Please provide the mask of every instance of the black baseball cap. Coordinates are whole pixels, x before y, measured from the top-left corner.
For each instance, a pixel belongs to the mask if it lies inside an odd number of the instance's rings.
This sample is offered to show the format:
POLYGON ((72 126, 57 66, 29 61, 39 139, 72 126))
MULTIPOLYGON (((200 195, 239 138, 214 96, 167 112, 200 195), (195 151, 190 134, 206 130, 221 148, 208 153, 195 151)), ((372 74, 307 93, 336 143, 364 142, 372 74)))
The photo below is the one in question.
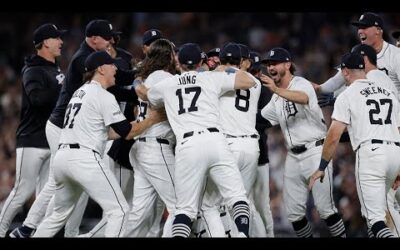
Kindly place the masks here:
POLYGON ((365 67, 364 60, 360 53, 353 52, 352 53, 348 53, 342 56, 340 67, 340 68, 357 69, 364 69, 365 67))
POLYGON ((96 19, 89 22, 86 27, 85 33, 86 37, 96 36, 100 36, 106 40, 111 40, 114 36, 122 34, 122 32, 117 31, 113 30, 113 27, 111 23, 107 20, 100 19, 96 19))
POLYGON ((242 58, 249 59, 250 59, 250 50, 248 46, 243 44, 238 43, 239 47, 240 47, 241 51, 242 58))
POLYGON ((291 55, 290 54, 287 50, 283 48, 278 47, 270 50, 267 54, 261 61, 261 62, 265 63, 270 61, 277 62, 288 62, 292 61, 291 55))
POLYGON ((367 56, 372 64, 377 65, 377 56, 376 52, 374 48, 368 45, 364 44, 359 44, 355 46, 354 46, 351 51, 353 53, 357 53, 363 56, 367 56))
POLYGON ((85 63, 85 68, 86 72, 90 72, 94 70, 103 65, 108 64, 116 64, 116 61, 105 51, 97 51, 92 53, 86 58, 85 63))
POLYGON ((179 63, 187 65, 193 65, 198 64, 201 60, 201 54, 202 52, 198 44, 192 43, 186 43, 180 47, 180 49, 178 53, 178 59, 179 63))
POLYGON ((147 30, 143 35, 143 45, 149 45, 154 41, 163 37, 161 31, 160 31, 157 29, 149 29, 151 30, 147 30))
POLYGON ((230 58, 240 59, 242 58, 241 49, 239 45, 235 43, 231 42, 229 43, 227 43, 220 51, 219 57, 222 58, 230 58))
POLYGON ((65 32, 66 34, 67 30, 59 30, 56 25, 55 25, 51 23, 47 23, 42 25, 35 30, 33 34, 33 41, 34 45, 36 45, 47 39, 52 38, 56 38, 61 37, 65 32))
POLYGON ((358 21, 355 21, 351 22, 352 25, 358 27, 367 27, 376 26, 381 28, 382 30, 383 28, 383 20, 380 16, 375 13, 369 12, 364 12, 360 17, 358 21))
POLYGON ((218 47, 216 48, 214 48, 207 52, 207 56, 210 57, 216 56, 219 57, 220 53, 220 48, 218 47))
POLYGON ((400 30, 396 30, 398 31, 394 31, 392 34, 392 37, 397 40, 398 38, 399 40, 400 34, 400 30))

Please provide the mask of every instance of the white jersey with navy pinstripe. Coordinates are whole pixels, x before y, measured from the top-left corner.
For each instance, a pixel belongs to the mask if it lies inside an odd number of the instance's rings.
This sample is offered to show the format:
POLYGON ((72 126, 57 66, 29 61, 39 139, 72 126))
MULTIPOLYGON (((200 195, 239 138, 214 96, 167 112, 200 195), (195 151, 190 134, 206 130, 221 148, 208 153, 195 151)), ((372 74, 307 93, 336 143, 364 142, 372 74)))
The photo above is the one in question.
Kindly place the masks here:
POLYGON ((148 98, 151 104, 157 106, 165 105, 166 112, 171 126, 176 136, 177 141, 181 140, 185 132, 197 130, 203 130, 212 127, 220 128, 219 113, 219 97, 227 91, 234 89, 235 73, 217 72, 203 72, 189 71, 162 81, 150 88, 148 92, 148 98))
MULTIPOLYGON (((261 90, 261 83, 255 78, 250 74, 249 75, 253 78, 256 83, 255 86, 247 90, 235 90, 229 91, 225 93, 221 96, 219 100, 220 108, 220 116, 222 129, 225 134, 237 136, 244 135, 249 135, 258 134, 258 133, 255 127, 256 121, 256 117, 258 105, 258 100, 260 96, 261 90)), ((239 69, 233 68, 237 71, 239 69)))
POLYGON ((395 46, 384 41, 383 46, 381 50, 377 55, 377 65, 378 69, 386 73, 393 82, 399 93, 400 91, 400 49, 395 46))
MULTIPOLYGON (((163 138, 171 140, 175 140, 175 136, 168 121, 163 121, 152 126, 144 131, 139 137, 156 137, 163 138)), ((153 86, 157 83, 165 79, 172 77, 173 75, 163 70, 158 70, 151 73, 144 82, 144 84, 147 88, 151 88, 153 86)), ((141 121, 146 118, 149 112, 148 107, 149 109, 149 103, 146 101, 144 101, 139 98, 139 114, 136 121, 141 121)))
POLYGON ((114 96, 106 90, 97 81, 93 81, 87 83, 75 91, 67 107, 65 116, 63 129, 61 130, 60 143, 65 144, 77 144, 94 150, 102 155, 104 151, 108 136, 109 125, 126 119, 122 113, 118 104, 114 96))
POLYGON ((400 135, 398 129, 400 122, 399 104, 396 98, 390 89, 382 87, 367 79, 361 79, 354 82, 338 97, 335 103, 332 118, 347 124, 347 126, 352 146, 354 150, 363 142, 368 140, 375 139, 400 142, 400 135))
POLYGON ((297 104, 281 97, 276 94, 273 95, 270 102, 261 110, 261 115, 273 125, 279 124, 282 130, 288 148, 301 145, 324 138, 326 134, 326 126, 324 121, 322 112, 319 106, 316 94, 310 82, 303 77, 295 76, 291 80, 287 89, 301 91, 307 94, 309 100, 307 105, 297 104))

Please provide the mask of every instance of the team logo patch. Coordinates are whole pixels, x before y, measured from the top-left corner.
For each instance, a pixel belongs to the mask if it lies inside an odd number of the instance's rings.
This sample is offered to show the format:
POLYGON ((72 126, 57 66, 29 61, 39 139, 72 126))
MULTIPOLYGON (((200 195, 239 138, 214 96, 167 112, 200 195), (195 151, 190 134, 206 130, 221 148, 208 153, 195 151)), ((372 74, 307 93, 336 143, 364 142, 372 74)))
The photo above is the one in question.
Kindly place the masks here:
POLYGON ((151 31, 152 36, 156 36, 157 35, 156 31, 151 31))
POLYGON ((109 24, 110 31, 111 30, 113 30, 113 28, 111 24, 109 24))
POLYGON ((270 57, 274 56, 274 52, 275 51, 271 50, 270 55, 270 57))
POLYGON ((360 19, 359 20, 359 21, 363 20, 364 16, 365 15, 361 15, 360 19))
POLYGON ((293 116, 295 116, 298 112, 298 111, 294 102, 286 101, 285 102, 285 109, 288 115, 288 117, 293 116))

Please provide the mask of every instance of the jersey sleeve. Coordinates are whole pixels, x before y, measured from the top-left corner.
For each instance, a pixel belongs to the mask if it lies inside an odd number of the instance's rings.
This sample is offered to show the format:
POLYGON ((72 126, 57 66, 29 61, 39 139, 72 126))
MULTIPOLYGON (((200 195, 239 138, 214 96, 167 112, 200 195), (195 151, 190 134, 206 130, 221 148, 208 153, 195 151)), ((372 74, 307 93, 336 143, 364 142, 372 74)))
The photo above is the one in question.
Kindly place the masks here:
POLYGON ((107 95, 105 95, 103 99, 100 99, 100 100, 102 104, 102 108, 103 118, 106 126, 108 126, 111 124, 116 123, 122 121, 126 119, 121 110, 115 98, 112 94, 107 93, 107 95))
POLYGON ((163 89, 165 89, 167 85, 168 81, 168 79, 159 82, 153 86, 148 90, 147 95, 149 101, 152 106, 157 107, 162 107, 164 104, 163 93, 163 89))
POLYGON ((214 81, 216 83, 215 86, 220 86, 219 93, 219 95, 221 95, 228 91, 234 90, 234 86, 236 74, 234 71, 226 71, 224 72, 210 72, 210 76, 214 81))
POLYGON ((313 109, 319 107, 318 102, 318 100, 315 91, 310 82, 302 78, 300 78, 301 80, 301 82, 300 82, 294 86, 293 90, 301 91, 305 93, 308 97, 308 103, 309 107, 313 109))
POLYGON ((332 119, 342 122, 346 124, 350 124, 350 108, 349 101, 347 97, 347 95, 345 95, 342 93, 337 99, 334 105, 334 111, 333 109, 332 119))
POLYGON ((274 94, 271 99, 271 100, 261 111, 261 116, 270 122, 272 126, 279 124, 279 118, 277 114, 276 115, 275 99, 278 97, 274 94))
POLYGON ((45 87, 46 80, 45 77, 44 72, 38 68, 31 68, 26 71, 23 76, 23 82, 26 94, 29 96, 33 90, 46 88, 45 87))
POLYGON ((147 88, 151 88, 154 85, 166 79, 171 77, 173 75, 170 73, 165 71, 159 70, 150 74, 146 80, 145 79, 144 84, 147 88))
POLYGON ((342 75, 341 70, 338 70, 338 71, 335 76, 332 77, 322 84, 320 86, 321 93, 325 94, 333 92, 337 90, 344 85, 345 85, 345 80, 342 75))

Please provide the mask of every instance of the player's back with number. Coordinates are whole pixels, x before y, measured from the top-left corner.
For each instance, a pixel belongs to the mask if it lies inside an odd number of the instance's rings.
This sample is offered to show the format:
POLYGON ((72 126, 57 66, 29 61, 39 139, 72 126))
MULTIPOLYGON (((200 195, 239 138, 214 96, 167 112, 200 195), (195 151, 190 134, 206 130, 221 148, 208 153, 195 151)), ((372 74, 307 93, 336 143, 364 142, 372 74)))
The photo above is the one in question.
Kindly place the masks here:
POLYGON ((184 132, 188 131, 199 130, 211 127, 219 127, 219 104, 218 99, 221 94, 233 88, 235 74, 229 74, 225 72, 205 72, 189 71, 173 77, 160 83, 161 87, 158 92, 164 94, 165 106, 169 121, 177 138, 181 139, 184 132))
POLYGON ((367 79, 362 79, 351 85, 339 96, 335 104, 335 109, 338 108, 334 113, 333 117, 340 114, 341 116, 344 112, 348 112, 351 118, 351 123, 348 127, 349 132, 354 149, 356 149, 362 142, 378 138, 382 140, 393 141, 400 141, 400 135, 397 128, 400 126, 399 104, 396 97, 391 90, 381 86, 367 79), (360 105, 361 103, 365 103, 365 105, 360 105), (349 108, 342 108, 346 106, 349 108))
POLYGON ((67 107, 63 128, 60 139, 60 143, 65 144, 71 144, 78 143, 78 144, 94 150, 100 153, 104 152, 104 146, 108 136, 108 127, 103 125, 111 123, 106 119, 119 115, 122 117, 122 113, 118 107, 115 97, 106 90, 97 84, 91 84, 87 83, 75 91, 67 107), (108 113, 112 110, 114 112, 120 112, 120 114, 112 114, 106 115, 101 113, 108 113))

